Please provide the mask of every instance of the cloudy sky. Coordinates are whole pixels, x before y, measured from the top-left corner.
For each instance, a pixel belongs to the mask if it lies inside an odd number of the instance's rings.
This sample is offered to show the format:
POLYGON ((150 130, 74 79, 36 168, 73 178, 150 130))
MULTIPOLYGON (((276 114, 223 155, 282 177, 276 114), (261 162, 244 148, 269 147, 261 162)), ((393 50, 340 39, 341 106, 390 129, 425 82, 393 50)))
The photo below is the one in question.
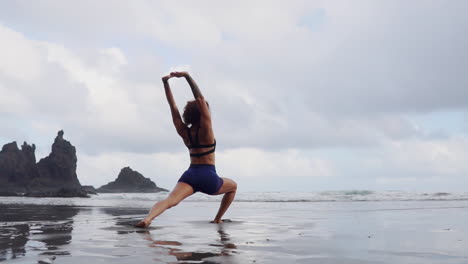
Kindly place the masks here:
MULTIPOLYGON (((35 143, 37 159, 47 156, 58 129, 64 129, 66 138, 77 148, 79 178, 82 184, 102 185, 114 179, 122 167, 129 165, 165 188, 172 188, 189 163, 188 152, 173 128, 160 77, 172 69, 187 70, 193 75, 211 106, 217 143, 217 169, 220 175, 238 181, 240 191, 304 191, 356 189, 421 191, 464 191, 468 185, 468 18, 468 1, 405 1, 401 0, 375 1, 271 1, 22 1, 0 2, 0 144, 13 141, 35 143)), ((182 79, 170 80, 180 109, 191 97, 191 92, 182 79)))

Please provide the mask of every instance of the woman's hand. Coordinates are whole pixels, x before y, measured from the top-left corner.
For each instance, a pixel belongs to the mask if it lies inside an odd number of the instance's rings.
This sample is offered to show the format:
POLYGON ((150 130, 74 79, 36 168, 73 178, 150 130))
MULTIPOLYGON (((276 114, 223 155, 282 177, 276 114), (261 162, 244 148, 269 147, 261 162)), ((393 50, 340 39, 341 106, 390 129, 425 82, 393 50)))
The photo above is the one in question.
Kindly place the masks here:
POLYGON ((187 72, 183 71, 184 72, 171 72, 170 75, 172 77, 180 78, 181 77, 187 77, 189 74, 187 72))
POLYGON ((167 82, 169 79, 173 77, 173 75, 172 77, 169 73, 169 75, 163 76, 162 79, 163 82, 167 82))

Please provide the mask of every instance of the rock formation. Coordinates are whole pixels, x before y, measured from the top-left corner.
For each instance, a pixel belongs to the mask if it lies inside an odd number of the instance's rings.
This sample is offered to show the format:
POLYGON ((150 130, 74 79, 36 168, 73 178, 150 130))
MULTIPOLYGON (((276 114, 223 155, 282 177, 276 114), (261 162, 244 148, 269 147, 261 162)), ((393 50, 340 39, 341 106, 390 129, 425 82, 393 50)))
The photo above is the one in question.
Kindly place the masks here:
POLYGON ((35 145, 30 146, 25 142, 20 151, 15 142, 4 145, 0 153, 0 192, 11 193, 26 193, 27 196, 34 196, 43 197, 47 196, 60 197, 87 197, 86 191, 82 187, 77 177, 76 170, 77 160, 75 147, 70 144, 67 140, 63 139, 63 131, 60 130, 52 146, 52 151, 49 156, 42 159, 36 164, 35 151, 35 145))
POLYGON ((164 191, 168 190, 158 187, 157 187, 155 183, 138 172, 133 170, 129 167, 124 167, 120 172, 116 180, 98 188, 97 191, 100 193, 150 193, 164 191))
POLYGON ((40 181, 42 185, 54 189, 62 187, 66 187, 70 189, 80 189, 82 187, 77 177, 76 171, 77 163, 76 151, 75 147, 71 145, 71 143, 63 138, 63 131, 60 130, 52 146, 52 151, 49 156, 42 159, 37 163, 37 167, 40 177, 40 181))
POLYGON ((3 146, 2 150, 0 152, 0 191, 6 193, 24 193, 28 192, 28 186, 30 182, 38 178, 39 175, 36 169, 35 149, 35 145, 30 146, 25 141, 20 151, 16 142, 12 142, 3 146))
POLYGON ((97 191, 94 186, 90 185, 84 185, 82 186, 88 194, 97 194, 97 191))

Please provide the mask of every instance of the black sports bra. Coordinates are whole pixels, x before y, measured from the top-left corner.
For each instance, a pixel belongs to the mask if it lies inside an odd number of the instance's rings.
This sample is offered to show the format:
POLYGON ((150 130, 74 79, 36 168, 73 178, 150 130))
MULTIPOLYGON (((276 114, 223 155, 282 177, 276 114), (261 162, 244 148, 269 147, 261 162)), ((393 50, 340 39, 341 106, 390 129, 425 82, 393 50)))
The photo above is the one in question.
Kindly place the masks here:
POLYGON ((196 139, 195 143, 193 142, 191 134, 189 127, 187 127, 187 132, 189 139, 190 144, 188 147, 190 151, 190 149, 203 148, 214 148, 210 150, 205 152, 199 153, 190 153, 190 156, 193 157, 201 157, 215 152, 216 146, 216 141, 215 139, 213 144, 205 145, 199 143, 199 131, 200 127, 197 128, 196 135, 196 139))

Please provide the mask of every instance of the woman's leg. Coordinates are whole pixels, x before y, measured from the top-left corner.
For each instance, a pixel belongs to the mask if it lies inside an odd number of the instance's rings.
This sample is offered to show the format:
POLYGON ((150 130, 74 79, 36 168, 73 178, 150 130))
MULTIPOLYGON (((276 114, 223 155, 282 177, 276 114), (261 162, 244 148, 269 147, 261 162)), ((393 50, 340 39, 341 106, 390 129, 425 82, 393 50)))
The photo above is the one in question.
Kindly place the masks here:
POLYGON ((156 203, 152 208, 146 217, 140 222, 135 227, 146 227, 150 225, 153 219, 160 215, 167 209, 176 206, 178 203, 194 193, 193 188, 189 184, 182 182, 178 182, 177 184, 167 198, 163 200, 156 203))
POLYGON ((237 189, 237 183, 234 181, 228 178, 222 178, 224 182, 223 183, 222 187, 220 189, 215 195, 224 194, 224 197, 223 197, 217 214, 212 222, 217 223, 218 223, 222 222, 221 218, 227 210, 234 199, 237 189))

